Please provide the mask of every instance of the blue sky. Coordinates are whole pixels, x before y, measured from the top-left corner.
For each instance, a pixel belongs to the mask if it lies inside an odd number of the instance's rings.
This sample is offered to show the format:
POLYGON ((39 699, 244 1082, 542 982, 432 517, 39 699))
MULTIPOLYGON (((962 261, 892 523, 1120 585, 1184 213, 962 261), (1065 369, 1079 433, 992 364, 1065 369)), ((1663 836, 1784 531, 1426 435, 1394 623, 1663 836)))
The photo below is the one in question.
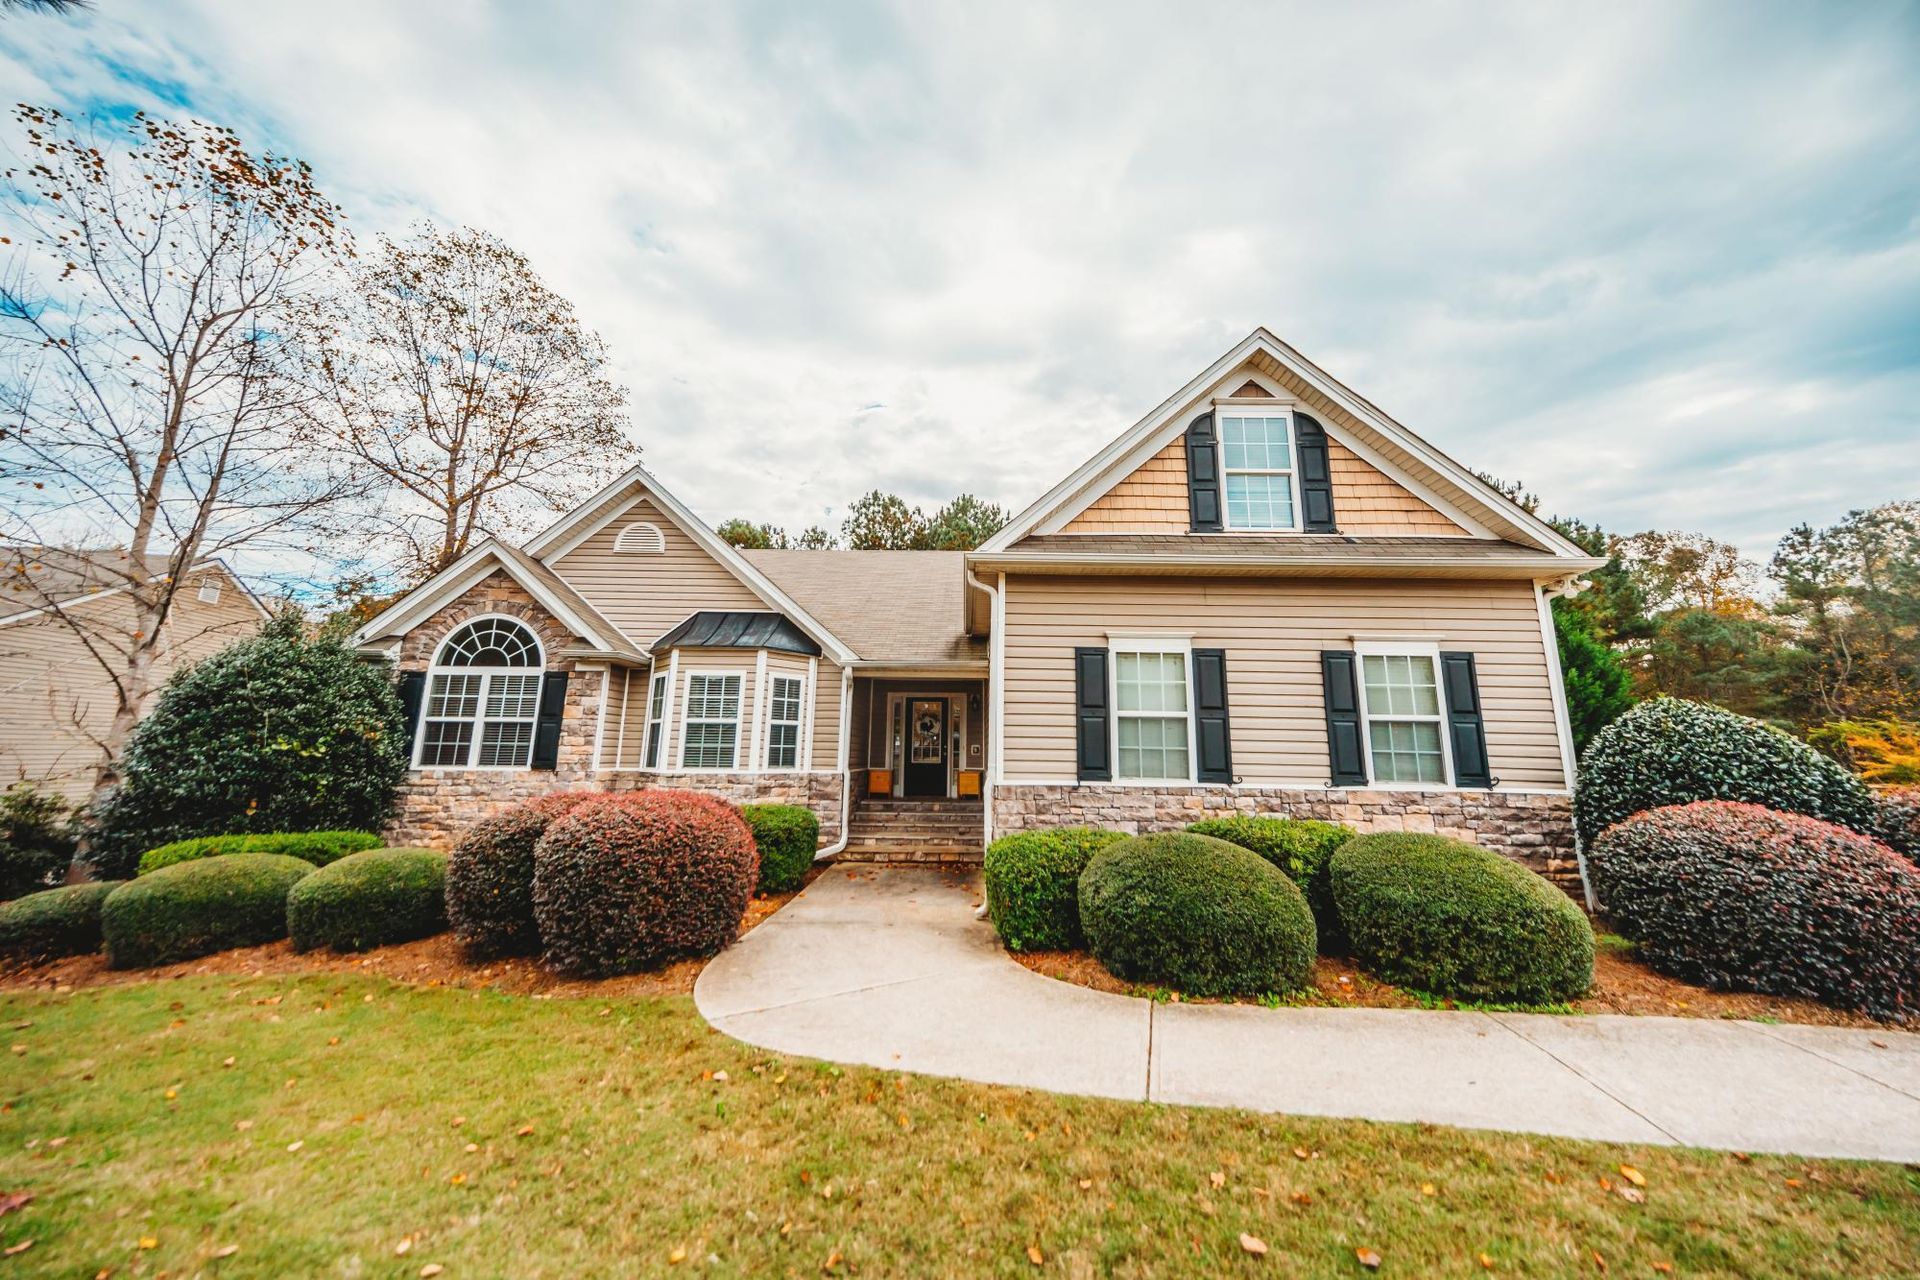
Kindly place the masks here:
POLYGON ((759 4, 99 2, 92 15, 0 17, 0 76, 6 95, 79 112, 190 111, 311 162, 362 235, 422 219, 489 228, 513 242, 610 342, 649 464, 703 515, 837 525, 846 501, 873 486, 930 504, 965 489, 1019 508, 1260 323, 1465 463, 1528 483, 1555 510, 1622 530, 1685 527, 1734 541, 1760 560, 1789 525, 1920 493, 1920 4, 1539 5, 759 4))

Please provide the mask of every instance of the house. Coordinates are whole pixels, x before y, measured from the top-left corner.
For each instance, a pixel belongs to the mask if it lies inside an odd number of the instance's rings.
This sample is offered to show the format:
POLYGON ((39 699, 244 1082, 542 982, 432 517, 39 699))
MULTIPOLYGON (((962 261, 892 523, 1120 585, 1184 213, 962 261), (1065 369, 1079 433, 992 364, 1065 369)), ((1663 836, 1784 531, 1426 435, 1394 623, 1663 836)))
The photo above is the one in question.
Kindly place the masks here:
POLYGON ((865 858, 975 859, 997 833, 1074 822, 1137 830, 1166 829, 1218 812, 1272 812, 1462 834, 1565 879, 1572 871, 1572 747, 1547 602, 1602 564, 1271 335, 1258 329, 1051 489, 976 552, 740 551, 725 543, 644 469, 636 467, 521 548, 489 541, 393 605, 357 634, 362 651, 397 661, 415 765, 395 825, 396 841, 445 844, 487 810, 557 787, 685 786, 737 800, 803 803, 820 815, 825 849, 865 858))
MULTIPOLYGON (((126 551, 14 545, 0 547, 0 686, 8 713, 0 721, 0 787, 24 779, 77 803, 89 795, 103 754, 102 742, 118 704, 115 673, 134 644, 134 610, 129 593, 133 582, 165 583, 171 568, 168 556, 150 555, 138 562, 126 551)), ((268 615, 265 608, 219 559, 194 564, 175 594, 153 666, 153 688, 157 689, 174 670, 254 633, 268 615)))

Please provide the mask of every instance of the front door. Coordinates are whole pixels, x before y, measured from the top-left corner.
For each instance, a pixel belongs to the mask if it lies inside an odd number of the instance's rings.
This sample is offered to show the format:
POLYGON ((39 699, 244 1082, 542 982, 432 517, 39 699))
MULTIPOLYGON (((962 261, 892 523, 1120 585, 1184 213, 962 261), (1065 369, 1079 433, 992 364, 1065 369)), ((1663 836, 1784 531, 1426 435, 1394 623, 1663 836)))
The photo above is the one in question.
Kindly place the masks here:
POLYGON ((911 797, 943 797, 947 794, 948 704, 945 699, 917 699, 909 699, 907 721, 908 732, 904 779, 904 794, 911 797))

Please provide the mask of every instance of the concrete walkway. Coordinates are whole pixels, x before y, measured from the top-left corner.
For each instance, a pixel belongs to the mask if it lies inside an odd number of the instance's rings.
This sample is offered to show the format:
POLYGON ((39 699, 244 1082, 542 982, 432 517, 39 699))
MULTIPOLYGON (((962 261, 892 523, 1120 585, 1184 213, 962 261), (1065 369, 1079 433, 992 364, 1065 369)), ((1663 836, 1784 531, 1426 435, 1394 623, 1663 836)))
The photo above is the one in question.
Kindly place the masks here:
POLYGON ((990 925, 973 917, 978 885, 954 873, 843 867, 830 869, 799 897, 709 964, 694 989, 698 1009, 716 1028, 749 1043, 784 1053, 1059 1092, 1300 1114, 1433 1123, 1634 1143, 1673 1144, 1821 1156, 1920 1162, 1920 1034, 1694 1019, 1168 1005, 1080 988, 1032 973, 1004 955, 990 925))

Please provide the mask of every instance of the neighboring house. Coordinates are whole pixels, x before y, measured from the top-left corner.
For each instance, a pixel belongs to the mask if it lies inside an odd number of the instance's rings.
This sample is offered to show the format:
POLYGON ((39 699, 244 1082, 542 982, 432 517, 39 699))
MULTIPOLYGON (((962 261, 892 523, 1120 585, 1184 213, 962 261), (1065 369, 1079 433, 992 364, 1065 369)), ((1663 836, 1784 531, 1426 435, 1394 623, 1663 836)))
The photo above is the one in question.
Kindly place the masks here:
POLYGON ((1566 879, 1572 874, 1569 782, 1574 762, 1547 602, 1601 563, 1260 329, 1045 494, 977 552, 736 551, 640 468, 632 470, 521 549, 488 542, 389 608, 356 636, 363 651, 397 659, 416 768, 394 827, 396 841, 445 843, 476 817, 508 801, 564 786, 687 786, 732 798, 806 803, 821 816, 824 846, 859 857, 976 858, 995 833, 1074 822, 1138 830, 1174 827, 1216 812, 1272 812, 1462 834, 1566 879))
MULTIPOLYGON (((12 545, 0 547, 0 694, 8 711, 0 721, 0 787, 25 778, 76 803, 88 795, 103 755, 102 741, 118 703, 110 669, 133 647, 133 611, 128 593, 129 579, 165 580, 168 557, 150 555, 138 567, 126 551, 12 545)), ((253 595, 218 559, 195 565, 175 596, 154 665, 153 686, 156 690, 177 667, 202 658, 256 631, 268 613, 253 595)))

